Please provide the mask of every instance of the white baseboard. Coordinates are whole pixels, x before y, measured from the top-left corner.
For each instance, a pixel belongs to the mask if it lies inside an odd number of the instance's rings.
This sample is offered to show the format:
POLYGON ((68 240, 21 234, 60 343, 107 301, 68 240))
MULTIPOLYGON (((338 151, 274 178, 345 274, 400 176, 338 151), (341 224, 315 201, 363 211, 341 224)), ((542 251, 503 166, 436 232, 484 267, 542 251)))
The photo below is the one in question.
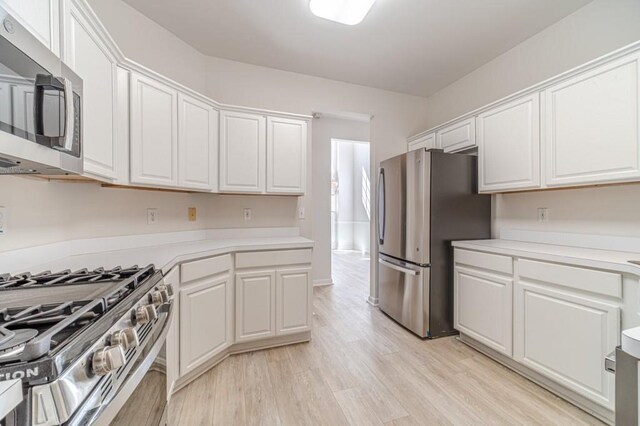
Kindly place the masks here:
POLYGON ((332 279, 315 279, 317 280, 313 280, 313 285, 314 287, 327 286, 334 285, 332 279))
POLYGON ((371 305, 376 307, 379 306, 379 300, 378 298, 374 298, 370 296, 369 296, 367 300, 367 304, 368 303, 371 305))

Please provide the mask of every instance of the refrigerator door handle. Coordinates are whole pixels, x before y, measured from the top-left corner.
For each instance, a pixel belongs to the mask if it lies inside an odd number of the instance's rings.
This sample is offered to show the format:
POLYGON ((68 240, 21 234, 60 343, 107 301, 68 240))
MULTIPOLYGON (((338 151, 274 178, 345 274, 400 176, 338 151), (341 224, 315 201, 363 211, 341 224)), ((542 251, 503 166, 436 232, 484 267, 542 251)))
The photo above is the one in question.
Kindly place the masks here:
POLYGON ((380 245, 384 244, 385 231, 386 225, 386 214, 385 185, 385 181, 384 168, 380 168, 377 186, 378 186, 378 212, 377 216, 378 228, 378 237, 380 245))
POLYGON ((416 276, 420 275, 420 271, 407 268, 392 263, 380 258, 379 260, 378 258, 379 263, 390 268, 395 270, 412 276, 416 276))

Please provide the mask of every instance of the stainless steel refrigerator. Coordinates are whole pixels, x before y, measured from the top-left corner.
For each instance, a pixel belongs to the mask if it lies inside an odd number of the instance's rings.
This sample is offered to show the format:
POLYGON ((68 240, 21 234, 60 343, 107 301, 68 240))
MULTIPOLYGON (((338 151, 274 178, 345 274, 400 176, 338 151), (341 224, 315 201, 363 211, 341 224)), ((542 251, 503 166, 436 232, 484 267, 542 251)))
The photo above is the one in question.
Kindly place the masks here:
POLYGON ((491 204, 490 196, 477 194, 477 156, 462 154, 449 154, 436 150, 419 149, 381 162, 378 179, 378 212, 377 217, 379 306, 382 311, 416 334, 424 338, 434 338, 456 333, 453 327, 453 249, 450 241, 457 240, 490 238, 491 204))

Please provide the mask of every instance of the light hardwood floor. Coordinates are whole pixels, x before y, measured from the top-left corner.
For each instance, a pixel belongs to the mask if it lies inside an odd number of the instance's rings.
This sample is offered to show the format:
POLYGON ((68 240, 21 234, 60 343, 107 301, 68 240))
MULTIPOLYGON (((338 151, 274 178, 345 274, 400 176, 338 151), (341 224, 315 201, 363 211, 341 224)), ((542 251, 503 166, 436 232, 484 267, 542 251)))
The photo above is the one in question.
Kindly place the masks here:
POLYGON ((501 424, 508 425, 527 424, 552 425, 601 424, 598 420, 470 348, 453 338, 423 341, 406 331, 365 301, 369 290, 369 263, 356 252, 334 253, 333 273, 335 285, 315 289, 313 338, 312 342, 234 356, 209 371, 173 397, 171 425, 420 425, 444 424, 459 425, 501 424))

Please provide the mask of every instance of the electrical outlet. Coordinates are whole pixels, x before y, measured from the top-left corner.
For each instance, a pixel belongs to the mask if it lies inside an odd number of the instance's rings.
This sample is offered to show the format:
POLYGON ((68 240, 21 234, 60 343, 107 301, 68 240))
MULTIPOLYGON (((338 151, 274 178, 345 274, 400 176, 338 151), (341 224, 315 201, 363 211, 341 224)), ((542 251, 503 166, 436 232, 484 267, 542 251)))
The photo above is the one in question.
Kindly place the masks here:
POLYGON ((7 230, 7 209, 4 207, 0 207, 0 235, 2 235, 6 234, 7 230))
POLYGON ((252 210, 249 208, 244 208, 243 216, 245 221, 249 221, 252 220, 252 210))
POLYGON ((147 211, 147 223, 149 224, 153 224, 157 223, 159 219, 158 210, 157 208, 148 208, 147 211))
POLYGON ((538 218, 538 222, 542 223, 547 222, 548 222, 549 217, 548 208, 538 208, 537 212, 538 218))
POLYGON ((197 212, 195 207, 189 207, 188 210, 188 220, 192 222, 196 221, 197 217, 197 212))
POLYGON ((298 209, 298 219, 305 219, 305 210, 304 206, 299 206, 298 209))

